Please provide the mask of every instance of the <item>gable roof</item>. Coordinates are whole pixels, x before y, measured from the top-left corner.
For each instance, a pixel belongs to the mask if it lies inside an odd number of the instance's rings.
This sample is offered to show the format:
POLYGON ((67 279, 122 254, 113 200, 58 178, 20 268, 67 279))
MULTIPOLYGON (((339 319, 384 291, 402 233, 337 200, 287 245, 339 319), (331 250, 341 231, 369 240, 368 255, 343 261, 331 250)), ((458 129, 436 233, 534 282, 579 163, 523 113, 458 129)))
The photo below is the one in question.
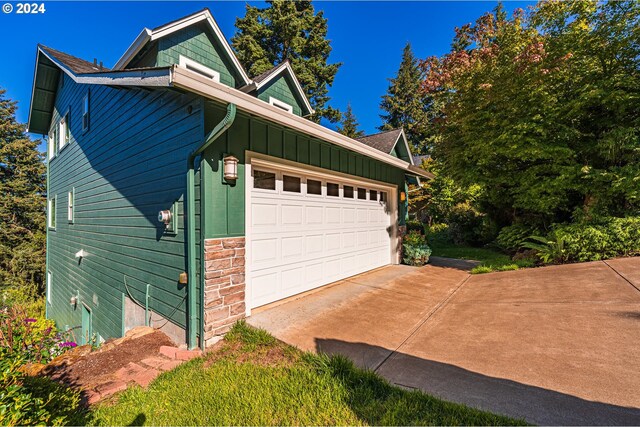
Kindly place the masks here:
POLYGON ((303 115, 313 114, 315 111, 312 107, 303 89, 292 68, 289 60, 285 59, 282 63, 263 73, 253 78, 252 82, 239 89, 246 93, 249 93, 258 90, 273 81, 278 77, 284 74, 289 76, 294 85, 298 96, 303 102, 304 106, 308 113, 303 115))
POLYGON ((396 145, 400 137, 403 133, 402 129, 393 129, 393 130, 381 132, 376 134, 368 135, 363 137, 357 138, 357 140, 373 148, 375 148, 387 154, 391 153, 393 149, 396 145))
POLYGON ((60 51, 47 47, 43 45, 39 45, 40 50, 41 50, 49 56, 54 58, 64 65, 75 74, 85 74, 111 71, 106 67, 101 67, 98 65, 85 60, 60 51))
POLYGON ((247 85, 252 81, 235 55, 231 47, 224 36, 208 8, 204 8, 203 10, 152 29, 144 28, 142 31, 113 67, 114 70, 123 70, 130 62, 148 43, 159 39, 182 29, 202 22, 206 22, 209 28, 215 35, 227 56, 241 80, 241 84, 247 85))
POLYGON ((169 67, 159 68, 144 68, 113 71, 105 67, 100 68, 92 63, 74 56, 42 45, 37 45, 36 59, 27 127, 28 132, 45 134, 49 131, 49 127, 53 114, 56 94, 61 73, 65 74, 77 83, 125 86, 168 86, 170 82, 170 75, 171 71, 169 67))

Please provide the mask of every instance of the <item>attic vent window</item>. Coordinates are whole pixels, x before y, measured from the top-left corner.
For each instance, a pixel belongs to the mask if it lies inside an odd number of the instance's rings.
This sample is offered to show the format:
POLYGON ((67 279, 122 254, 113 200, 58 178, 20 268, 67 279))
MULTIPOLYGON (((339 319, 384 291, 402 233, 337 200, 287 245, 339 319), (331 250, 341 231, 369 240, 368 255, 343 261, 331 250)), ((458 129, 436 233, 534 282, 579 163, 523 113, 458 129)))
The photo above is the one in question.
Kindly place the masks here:
POLYGON ((216 82, 220 83, 220 73, 193 60, 182 55, 180 55, 179 60, 179 65, 189 70, 197 73, 216 82))
POLYGON ((293 107, 290 105, 270 96, 269 99, 269 104, 279 108, 290 113, 293 113, 293 107))

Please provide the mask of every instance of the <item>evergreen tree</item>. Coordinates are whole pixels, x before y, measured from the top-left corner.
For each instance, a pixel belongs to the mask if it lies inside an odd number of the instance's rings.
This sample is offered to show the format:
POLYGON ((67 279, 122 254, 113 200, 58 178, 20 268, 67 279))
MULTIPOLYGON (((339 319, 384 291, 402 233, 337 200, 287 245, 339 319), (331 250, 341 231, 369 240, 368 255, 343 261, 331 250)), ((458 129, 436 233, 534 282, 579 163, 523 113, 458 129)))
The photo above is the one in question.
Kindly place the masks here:
POLYGON ((378 128, 383 131, 399 128, 403 128, 414 154, 424 153, 428 152, 427 141, 428 124, 426 109, 427 101, 421 88, 421 84, 423 80, 423 74, 418 62, 413 53, 410 43, 406 44, 403 51, 401 63, 396 77, 389 79, 390 84, 386 94, 382 98, 380 108, 385 112, 380 116, 384 124, 378 128))
POLYGON ((268 7, 260 8, 247 4, 245 17, 236 19, 237 32, 232 39, 232 44, 240 61, 246 68, 251 76, 257 76, 288 59, 316 113, 310 118, 318 123, 322 117, 336 123, 340 118, 340 112, 327 105, 329 100, 328 89, 332 84, 340 63, 328 64, 328 58, 331 51, 330 40, 327 39, 327 20, 321 11, 316 14, 310 1, 268 0, 268 7))
POLYGON ((359 130, 359 124, 352 110, 351 104, 349 103, 346 110, 343 114, 339 125, 337 131, 342 134, 351 138, 359 138, 365 135, 364 134, 363 130, 359 130))
POLYGON ((42 290, 44 279, 46 230, 45 232, 46 170, 43 160, 43 154, 36 149, 41 141, 33 141, 25 134, 25 125, 18 123, 15 118, 16 102, 4 97, 6 90, 0 89, 0 279, 3 291, 7 286, 36 285, 42 290))

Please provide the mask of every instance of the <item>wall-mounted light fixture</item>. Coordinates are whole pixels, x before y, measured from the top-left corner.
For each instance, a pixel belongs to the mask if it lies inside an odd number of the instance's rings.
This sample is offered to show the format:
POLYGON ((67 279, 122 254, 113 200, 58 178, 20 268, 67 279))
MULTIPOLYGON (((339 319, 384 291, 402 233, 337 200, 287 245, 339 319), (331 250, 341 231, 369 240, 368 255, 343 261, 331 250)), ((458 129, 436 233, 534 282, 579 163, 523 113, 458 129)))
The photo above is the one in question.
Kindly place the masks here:
POLYGON ((232 183, 236 181, 238 177, 238 159, 232 155, 228 155, 223 158, 223 177, 226 182, 232 182, 232 183))
POLYGON ((402 202, 406 201, 406 192, 402 191, 401 193, 400 191, 400 199, 402 202))

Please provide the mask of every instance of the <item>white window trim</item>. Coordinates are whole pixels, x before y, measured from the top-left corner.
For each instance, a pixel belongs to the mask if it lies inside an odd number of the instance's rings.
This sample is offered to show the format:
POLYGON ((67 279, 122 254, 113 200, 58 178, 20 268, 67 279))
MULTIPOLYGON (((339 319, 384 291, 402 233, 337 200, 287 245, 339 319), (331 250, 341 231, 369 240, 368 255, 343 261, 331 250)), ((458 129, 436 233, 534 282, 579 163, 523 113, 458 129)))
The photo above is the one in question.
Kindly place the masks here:
POLYGON ((48 303, 51 304, 51 293, 53 278, 53 273, 49 270, 47 273, 47 281, 46 294, 46 298, 48 303))
POLYGON ((57 195, 52 196, 54 197, 48 199, 47 214, 47 224, 48 228, 56 230, 55 229, 57 224, 55 222, 56 213, 55 210, 57 210, 57 195), (53 209, 52 205, 55 205, 55 209, 53 209))
POLYGON ((54 139, 55 132, 53 131, 49 134, 48 139, 48 159, 50 160, 54 158, 55 156, 55 143, 56 145, 55 138, 54 139))
POLYGON ((179 66, 189 69, 205 76, 218 83, 220 82, 220 73, 196 61, 182 55, 179 55, 179 66))
POLYGON ((72 188, 72 190, 68 192, 68 222, 73 224, 74 220, 75 200, 75 188, 72 188))
POLYGON ((293 107, 290 105, 271 96, 269 98, 269 104, 276 107, 280 108, 288 112, 293 114, 293 107))
POLYGON ((69 118, 69 112, 67 111, 62 117, 59 122, 59 150, 62 150, 70 141, 70 136, 68 142, 66 139, 68 126, 69 126, 68 120, 69 118))

